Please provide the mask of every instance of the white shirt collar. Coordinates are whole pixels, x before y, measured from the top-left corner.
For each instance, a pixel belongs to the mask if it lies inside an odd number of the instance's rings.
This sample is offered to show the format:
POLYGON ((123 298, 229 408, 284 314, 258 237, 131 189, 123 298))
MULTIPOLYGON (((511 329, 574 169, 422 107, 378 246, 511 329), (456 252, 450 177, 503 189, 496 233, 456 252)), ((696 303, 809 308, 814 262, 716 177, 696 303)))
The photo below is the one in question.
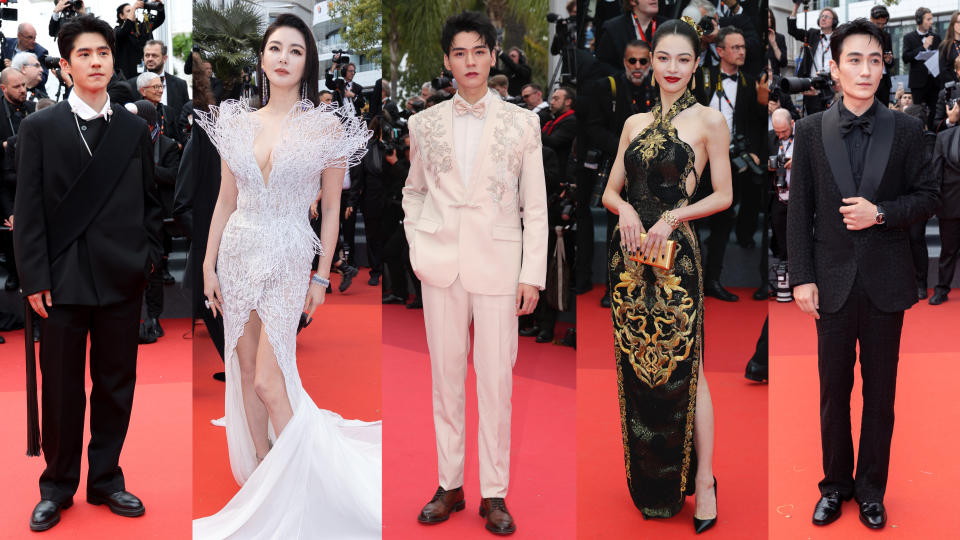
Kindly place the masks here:
MULTIPOLYGON (((485 103, 485 107, 482 119, 485 118, 486 113, 490 106, 491 96, 495 96, 498 98, 501 96, 493 90, 488 88, 488 92, 479 100, 475 103, 485 103)), ((454 95, 454 100, 459 100, 464 102, 469 106, 470 104, 461 95, 458 90, 454 95)))
POLYGON ((67 100, 71 107, 71 111, 84 121, 90 121, 100 117, 108 119, 112 114, 112 110, 110 100, 108 95, 103 107, 99 112, 95 110, 78 96, 76 92, 71 92, 67 100))

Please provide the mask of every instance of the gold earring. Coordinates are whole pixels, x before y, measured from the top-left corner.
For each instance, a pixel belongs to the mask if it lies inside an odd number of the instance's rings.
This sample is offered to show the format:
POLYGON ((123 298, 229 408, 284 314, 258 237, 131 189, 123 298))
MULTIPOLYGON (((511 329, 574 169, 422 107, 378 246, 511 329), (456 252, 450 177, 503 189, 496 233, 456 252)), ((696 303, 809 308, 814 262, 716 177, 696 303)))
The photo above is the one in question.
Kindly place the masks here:
POLYGON ((651 79, 651 87, 656 87, 656 81, 655 76, 652 76, 651 79))
POLYGON ((693 77, 691 77, 691 90, 695 90, 696 88, 696 80, 695 73, 693 77))

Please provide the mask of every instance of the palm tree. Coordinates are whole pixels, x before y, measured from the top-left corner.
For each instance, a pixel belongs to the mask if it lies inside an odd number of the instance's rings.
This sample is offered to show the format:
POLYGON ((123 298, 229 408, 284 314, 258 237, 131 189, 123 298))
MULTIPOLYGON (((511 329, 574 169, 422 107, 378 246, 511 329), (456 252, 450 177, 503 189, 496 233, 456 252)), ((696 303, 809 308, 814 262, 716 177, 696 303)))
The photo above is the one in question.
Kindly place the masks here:
POLYGON ((245 70, 251 71, 256 69, 256 52, 259 46, 264 28, 261 21, 261 16, 255 4, 249 0, 236 0, 221 8, 213 6, 209 0, 198 0, 193 6, 193 36, 195 45, 199 48, 205 59, 211 62, 215 74, 223 81, 226 94, 230 95, 234 87, 240 80, 245 70))

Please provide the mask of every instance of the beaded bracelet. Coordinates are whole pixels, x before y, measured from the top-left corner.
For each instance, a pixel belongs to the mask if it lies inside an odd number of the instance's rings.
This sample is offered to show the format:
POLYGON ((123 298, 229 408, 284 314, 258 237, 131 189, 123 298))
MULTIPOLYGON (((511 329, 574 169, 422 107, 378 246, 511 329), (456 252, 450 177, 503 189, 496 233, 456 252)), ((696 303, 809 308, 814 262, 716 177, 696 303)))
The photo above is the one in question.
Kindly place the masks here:
POLYGON ((675 230, 680 226, 680 220, 669 210, 667 210, 662 213, 660 217, 675 230))
POLYGON ((329 279, 321 277, 317 274, 315 274, 311 277, 311 281, 320 285, 325 288, 330 285, 329 279))

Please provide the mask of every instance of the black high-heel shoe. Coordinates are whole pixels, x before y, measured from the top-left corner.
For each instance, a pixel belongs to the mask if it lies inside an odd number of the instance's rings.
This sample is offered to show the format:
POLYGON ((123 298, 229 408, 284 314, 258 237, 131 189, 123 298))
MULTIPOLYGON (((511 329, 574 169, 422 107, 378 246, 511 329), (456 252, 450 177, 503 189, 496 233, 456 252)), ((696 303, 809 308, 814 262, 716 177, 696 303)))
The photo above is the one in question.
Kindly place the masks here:
POLYGON ((716 524, 718 517, 718 484, 716 479, 714 476, 714 482, 715 498, 717 502, 717 515, 713 518, 704 520, 698 519, 695 515, 693 518, 693 522, 696 534, 699 534, 711 528, 716 524))

